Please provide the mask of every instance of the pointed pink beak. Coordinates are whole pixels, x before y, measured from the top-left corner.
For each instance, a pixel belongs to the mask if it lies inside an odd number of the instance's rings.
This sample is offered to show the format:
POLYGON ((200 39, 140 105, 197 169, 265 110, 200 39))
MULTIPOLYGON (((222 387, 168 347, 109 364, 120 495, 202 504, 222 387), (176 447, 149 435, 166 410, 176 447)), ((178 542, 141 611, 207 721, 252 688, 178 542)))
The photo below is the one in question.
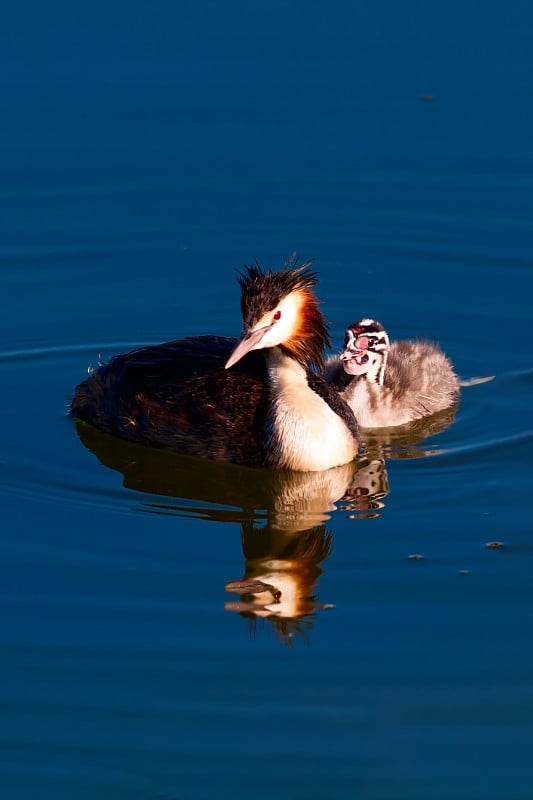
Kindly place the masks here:
POLYGON ((271 329, 272 325, 267 325, 265 327, 245 333, 241 340, 239 341, 226 362, 225 367, 227 369, 231 367, 250 351, 256 349, 260 349, 260 343, 267 331, 271 329))

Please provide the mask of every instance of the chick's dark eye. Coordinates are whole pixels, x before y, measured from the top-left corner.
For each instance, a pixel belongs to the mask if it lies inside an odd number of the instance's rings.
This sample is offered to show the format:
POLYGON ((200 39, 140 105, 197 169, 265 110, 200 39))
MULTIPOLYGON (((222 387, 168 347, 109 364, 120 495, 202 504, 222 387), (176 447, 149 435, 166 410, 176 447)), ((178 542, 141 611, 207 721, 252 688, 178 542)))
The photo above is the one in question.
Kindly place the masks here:
POLYGON ((282 311, 278 310, 274 313, 273 317, 273 321, 278 321, 281 317, 281 312, 282 311))
POLYGON ((369 337, 368 342, 368 347, 371 348, 375 346, 377 339, 374 337, 369 337))

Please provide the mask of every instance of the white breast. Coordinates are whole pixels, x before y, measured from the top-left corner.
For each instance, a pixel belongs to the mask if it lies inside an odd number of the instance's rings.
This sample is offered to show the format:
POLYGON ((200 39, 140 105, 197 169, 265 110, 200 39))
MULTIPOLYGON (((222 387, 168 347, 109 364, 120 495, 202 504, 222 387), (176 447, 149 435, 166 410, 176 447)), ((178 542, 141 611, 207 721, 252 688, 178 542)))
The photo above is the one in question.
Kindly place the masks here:
POLYGON ((343 420, 332 410, 324 400, 308 386, 304 368, 293 359, 285 355, 277 348, 272 348, 268 354, 269 386, 271 404, 268 423, 270 433, 272 452, 271 462, 273 466, 281 466, 296 470, 324 470, 351 461, 357 453, 357 445, 343 420))

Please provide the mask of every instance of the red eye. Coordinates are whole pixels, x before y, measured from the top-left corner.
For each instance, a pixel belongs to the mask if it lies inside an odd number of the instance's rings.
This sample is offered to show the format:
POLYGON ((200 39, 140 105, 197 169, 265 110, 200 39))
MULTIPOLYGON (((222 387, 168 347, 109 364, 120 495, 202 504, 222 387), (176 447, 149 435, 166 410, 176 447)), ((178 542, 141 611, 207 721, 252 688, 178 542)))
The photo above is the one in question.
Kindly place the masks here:
POLYGON ((354 330, 355 333, 360 333, 364 331, 365 329, 362 327, 358 327, 354 328, 354 330))
POLYGON ((273 321, 278 321, 281 317, 281 312, 282 311, 278 310, 274 313, 273 317, 273 321))

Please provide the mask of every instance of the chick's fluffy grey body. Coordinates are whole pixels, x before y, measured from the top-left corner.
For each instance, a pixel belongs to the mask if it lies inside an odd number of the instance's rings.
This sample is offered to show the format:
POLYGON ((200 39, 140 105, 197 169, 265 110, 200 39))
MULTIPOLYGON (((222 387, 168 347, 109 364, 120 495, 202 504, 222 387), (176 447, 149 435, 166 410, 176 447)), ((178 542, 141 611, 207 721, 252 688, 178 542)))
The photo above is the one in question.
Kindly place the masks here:
POLYGON ((405 340, 391 343, 388 349, 382 383, 377 382, 371 373, 359 375, 349 375, 344 370, 343 363, 338 356, 330 357, 327 361, 324 375, 327 381, 338 390, 353 411, 360 426, 370 428, 398 426, 443 410, 455 403, 459 390, 459 382, 450 360, 437 345, 430 341, 405 340))

